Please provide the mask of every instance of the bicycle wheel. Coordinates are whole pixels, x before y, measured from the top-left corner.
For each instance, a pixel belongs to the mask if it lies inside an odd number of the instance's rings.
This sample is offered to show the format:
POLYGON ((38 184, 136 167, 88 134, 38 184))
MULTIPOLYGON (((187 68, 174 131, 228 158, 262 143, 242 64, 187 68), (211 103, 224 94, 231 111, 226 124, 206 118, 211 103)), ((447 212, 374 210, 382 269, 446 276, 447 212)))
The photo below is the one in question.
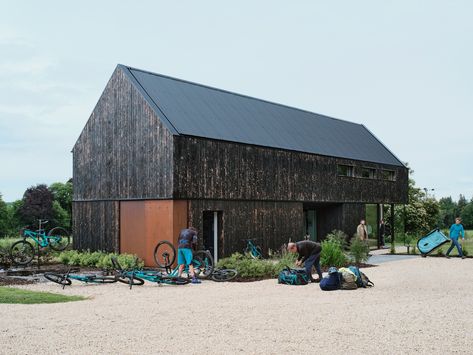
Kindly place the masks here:
POLYGON ((26 265, 30 263, 33 259, 35 254, 34 248, 31 243, 24 240, 19 241, 14 243, 11 248, 10 251, 11 260, 18 265, 26 265))
POLYGON ((133 277, 130 275, 120 275, 118 276, 117 277, 117 281, 122 283, 127 284, 131 286, 137 286, 142 285, 144 284, 144 280, 140 278, 138 278, 134 276, 133 277))
POLYGON ((71 285, 71 280, 67 278, 66 278, 64 274, 61 274, 46 272, 44 275, 45 278, 50 281, 64 286, 65 285, 71 285))
POLYGON ((88 283, 97 283, 102 284, 115 283, 118 281, 116 277, 106 276, 97 276, 93 275, 89 277, 87 277, 82 281, 88 283))
POLYGON ((211 252, 201 250, 194 253, 192 264, 193 264, 195 273, 198 278, 207 278, 213 273, 214 267, 214 262, 213 258, 210 253, 211 252))
POLYGON ((49 245, 53 250, 60 251, 64 250, 70 243, 70 233, 63 228, 61 227, 55 227, 49 231, 48 236, 49 245))
POLYGON ((157 265, 162 268, 166 268, 170 266, 174 263, 176 255, 176 251, 174 247, 170 242, 166 241, 160 241, 156 246, 154 252, 154 259, 157 265))
POLYGON ((181 277, 163 277, 162 279, 157 282, 161 283, 175 285, 184 285, 190 283, 190 279, 181 277))
POLYGON ((212 280, 213 280, 217 282, 222 282, 229 281, 233 279, 238 275, 237 270, 233 269, 215 269, 211 276, 212 280))

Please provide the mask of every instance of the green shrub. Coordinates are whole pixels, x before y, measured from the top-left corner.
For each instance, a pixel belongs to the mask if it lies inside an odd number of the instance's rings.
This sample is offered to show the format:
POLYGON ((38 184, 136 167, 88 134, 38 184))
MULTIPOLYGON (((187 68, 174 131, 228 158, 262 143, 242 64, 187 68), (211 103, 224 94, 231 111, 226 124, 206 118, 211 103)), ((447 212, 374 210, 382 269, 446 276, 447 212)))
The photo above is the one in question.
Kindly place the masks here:
POLYGON ((263 278, 268 278, 275 277, 278 273, 278 267, 280 267, 281 261, 275 263, 275 262, 271 260, 259 259, 254 259, 246 255, 239 253, 234 253, 229 257, 220 259, 216 266, 219 268, 223 268, 236 269, 240 278, 258 279, 263 278))
POLYGON ((395 245, 395 241, 393 236, 390 238, 392 239, 390 249, 390 254, 395 254, 396 252, 395 245))
POLYGON ((109 269, 113 267, 111 260, 112 256, 116 256, 119 262, 123 268, 141 268, 145 265, 143 261, 135 256, 136 255, 124 254, 108 253, 97 251, 94 252, 86 251, 69 250, 60 253, 56 257, 56 261, 60 262, 66 265, 86 267, 95 267, 105 269, 109 269))
POLYGON ((327 234, 325 241, 335 242, 339 244, 342 248, 348 248, 348 238, 347 234, 340 230, 338 230, 334 229, 331 233, 327 234))
POLYGON ((334 266, 339 267, 343 266, 347 264, 347 258, 343 251, 340 243, 336 241, 332 240, 327 240, 322 242, 321 265, 326 266, 334 266))
POLYGON ((463 246, 462 247, 462 251, 464 256, 468 256, 469 254, 467 249, 463 246))
POLYGON ((436 251, 437 256, 443 256, 444 254, 443 250, 441 249, 443 248, 441 248, 437 249, 437 253, 436 251))
POLYGON ((368 244, 366 242, 362 241, 358 238, 357 238, 352 241, 352 243, 350 247, 350 255, 353 260, 356 264, 367 261, 368 260, 369 248, 368 244))

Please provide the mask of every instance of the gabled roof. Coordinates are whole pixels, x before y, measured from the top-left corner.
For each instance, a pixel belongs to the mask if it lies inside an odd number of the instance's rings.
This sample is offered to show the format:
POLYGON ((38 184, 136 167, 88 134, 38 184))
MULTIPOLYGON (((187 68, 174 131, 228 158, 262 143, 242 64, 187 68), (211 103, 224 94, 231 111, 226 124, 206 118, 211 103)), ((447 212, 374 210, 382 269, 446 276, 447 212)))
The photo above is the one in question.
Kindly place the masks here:
POLYGON ((399 166, 403 166, 402 162, 391 152, 363 125, 350 122, 250 97, 137 69, 119 65, 137 87, 152 107, 174 135, 193 136, 296 151, 399 166))

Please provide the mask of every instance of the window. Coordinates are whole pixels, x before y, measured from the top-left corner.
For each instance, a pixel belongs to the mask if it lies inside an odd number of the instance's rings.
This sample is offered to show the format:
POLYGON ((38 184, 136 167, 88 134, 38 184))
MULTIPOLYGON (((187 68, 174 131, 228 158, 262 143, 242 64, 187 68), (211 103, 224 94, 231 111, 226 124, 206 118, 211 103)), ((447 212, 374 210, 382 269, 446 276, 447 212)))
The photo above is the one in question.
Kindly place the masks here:
POLYGON ((389 170, 381 170, 381 179, 391 181, 395 181, 396 179, 395 171, 389 170))
POLYGON ((353 166, 345 165, 338 165, 337 167, 337 171, 339 176, 344 176, 353 177, 354 175, 354 168, 353 166))
POLYGON ((364 178, 370 179, 374 179, 376 174, 376 170, 372 168, 362 168, 361 171, 361 177, 364 178))

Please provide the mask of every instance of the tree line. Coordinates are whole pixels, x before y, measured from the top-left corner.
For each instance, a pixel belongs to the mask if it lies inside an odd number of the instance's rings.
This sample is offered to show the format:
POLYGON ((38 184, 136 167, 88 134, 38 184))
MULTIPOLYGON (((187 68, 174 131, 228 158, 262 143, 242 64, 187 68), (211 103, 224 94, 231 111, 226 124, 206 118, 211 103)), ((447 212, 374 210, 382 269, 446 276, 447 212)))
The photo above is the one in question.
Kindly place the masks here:
POLYGON ((0 192, 0 237, 13 237, 17 236, 20 229, 25 226, 35 229, 37 229, 38 219, 45 219, 49 221, 47 228, 49 229, 56 226, 61 226, 70 229, 72 217, 72 178, 65 183, 57 182, 50 185, 40 184, 31 187, 26 190, 21 200, 18 200, 11 203, 5 203, 0 192))

